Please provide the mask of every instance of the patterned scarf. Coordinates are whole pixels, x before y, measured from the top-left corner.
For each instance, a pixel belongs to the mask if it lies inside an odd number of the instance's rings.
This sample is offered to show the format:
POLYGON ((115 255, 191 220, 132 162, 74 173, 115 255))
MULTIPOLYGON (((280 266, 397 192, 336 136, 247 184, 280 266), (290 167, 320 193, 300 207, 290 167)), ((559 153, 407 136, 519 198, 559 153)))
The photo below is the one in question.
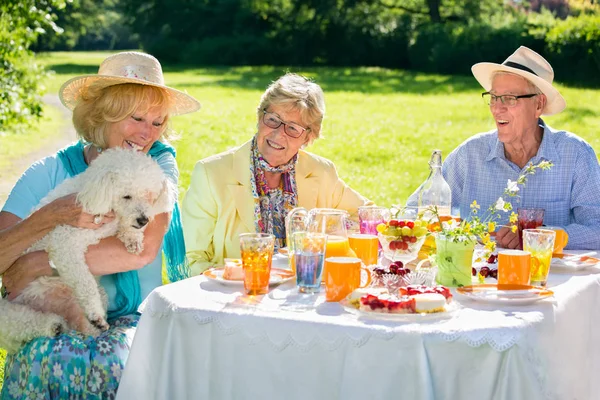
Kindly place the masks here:
POLYGON ((251 176, 251 187, 255 203, 254 218, 255 222, 256 232, 274 234, 276 238, 275 248, 285 247, 285 217, 287 213, 297 206, 297 189, 295 175, 295 168, 297 160, 297 154, 286 164, 276 167, 272 167, 263 157, 260 153, 257 146, 256 138, 253 138, 251 146, 251 158, 250 162, 251 176), (282 187, 275 189, 269 188, 265 175, 265 172, 281 173, 281 179, 282 187), (270 196, 274 191, 281 192, 281 196, 283 196, 282 207, 278 207, 278 203, 275 198, 270 196))
MULTIPOLYGON (((171 282, 187 278, 190 274, 187 262, 179 209, 176 202, 171 218, 169 229, 165 235, 163 242, 163 249, 165 257, 168 277, 171 282)), ((110 320, 136 312, 142 300, 139 279, 137 271, 128 271, 114 274, 117 288, 116 301, 117 310, 109 312, 108 316, 110 320)), ((84 145, 81 141, 58 151, 58 157, 68 172, 70 176, 74 176, 86 170, 88 166, 84 158, 84 145)), ((156 141, 148 152, 153 159, 167 151, 175 156, 175 150, 172 146, 156 141)))

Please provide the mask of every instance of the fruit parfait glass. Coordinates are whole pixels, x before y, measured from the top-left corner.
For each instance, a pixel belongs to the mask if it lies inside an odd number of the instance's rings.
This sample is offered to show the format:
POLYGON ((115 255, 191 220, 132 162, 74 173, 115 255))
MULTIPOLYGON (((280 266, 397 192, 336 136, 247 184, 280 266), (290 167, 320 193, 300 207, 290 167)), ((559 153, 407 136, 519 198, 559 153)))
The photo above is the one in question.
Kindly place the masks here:
POLYGON ((416 259, 428 232, 426 221, 420 219, 416 213, 411 213, 403 212, 395 219, 391 219, 387 222, 378 225, 378 238, 382 247, 384 257, 393 262, 397 261, 401 261, 405 267, 412 261, 416 259))

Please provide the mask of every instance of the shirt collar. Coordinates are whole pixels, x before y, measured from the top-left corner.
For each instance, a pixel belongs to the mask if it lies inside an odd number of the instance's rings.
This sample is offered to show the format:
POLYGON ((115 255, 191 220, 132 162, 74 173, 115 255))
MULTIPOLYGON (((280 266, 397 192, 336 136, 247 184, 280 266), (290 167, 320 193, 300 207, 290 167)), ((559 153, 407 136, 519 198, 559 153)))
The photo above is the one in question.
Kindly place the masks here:
MULTIPOLYGON (((559 161, 560 158, 553 141, 551 128, 546 125, 544 121, 540 118, 538 121, 539 126, 543 128, 543 138, 537 153, 530 161, 536 164, 543 160, 547 160, 555 162, 559 161)), ((492 141, 489 154, 486 158, 486 161, 490 161, 495 158, 499 158, 508 161, 505 156, 503 143, 499 139, 496 131, 495 140, 492 141)))

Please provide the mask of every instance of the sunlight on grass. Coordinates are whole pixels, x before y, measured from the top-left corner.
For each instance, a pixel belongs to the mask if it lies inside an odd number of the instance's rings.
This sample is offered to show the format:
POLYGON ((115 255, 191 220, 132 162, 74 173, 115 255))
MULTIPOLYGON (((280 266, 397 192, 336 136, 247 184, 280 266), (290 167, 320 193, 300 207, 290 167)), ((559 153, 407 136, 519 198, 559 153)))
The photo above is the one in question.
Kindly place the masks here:
POLYGON ((10 165, 12 161, 17 159, 24 155, 43 147, 43 143, 47 143, 57 137, 62 135, 60 128, 65 124, 61 118, 60 111, 53 107, 44 107, 44 116, 37 127, 32 129, 26 134, 8 134, 0 136, 0 171, 2 171, 10 165))
MULTIPOLYGON (((256 131, 256 109, 261 95, 268 84, 286 71, 298 72, 314 79, 325 91, 327 110, 322 132, 324 137, 306 149, 334 161, 340 175, 348 184, 379 204, 388 206, 405 200, 429 174, 427 162, 433 149, 440 148, 444 156, 468 137, 494 128, 493 121, 480 96, 482 90, 472 76, 448 76, 372 67, 356 68, 291 68, 267 66, 256 67, 204 68, 177 66, 164 66, 167 83, 196 97, 203 104, 199 113, 173 118, 173 128, 183 136, 175 145, 178 150, 178 161, 181 173, 180 191, 186 190, 193 165, 200 159, 241 144, 250 139, 256 131)), ((551 126, 572 131, 591 143, 596 149, 600 148, 600 111, 594 106, 600 102, 600 90, 570 88, 558 85, 569 105, 565 112, 545 119, 551 126)), ((49 68, 57 71, 47 84, 51 93, 56 91, 65 80, 81 73, 95 73, 99 64, 108 53, 59 53, 44 54, 39 58, 49 68)))

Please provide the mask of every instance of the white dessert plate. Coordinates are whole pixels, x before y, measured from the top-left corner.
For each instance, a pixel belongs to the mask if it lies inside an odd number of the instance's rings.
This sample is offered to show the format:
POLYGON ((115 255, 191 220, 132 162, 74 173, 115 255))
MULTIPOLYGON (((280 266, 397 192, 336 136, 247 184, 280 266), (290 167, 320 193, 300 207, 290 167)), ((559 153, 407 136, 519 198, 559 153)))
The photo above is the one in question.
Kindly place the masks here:
POLYGON ((564 254, 553 254, 550 266, 550 272, 574 272, 583 270, 590 267, 598 265, 600 262, 599 258, 596 258, 584 255, 570 254, 562 253, 564 254))
POLYGON ((553 292, 547 289, 540 287, 524 285, 508 285, 486 284, 475 285, 456 288, 457 295, 472 300, 490 304, 503 305, 524 305, 531 304, 543 299, 553 296, 553 292))
MULTIPOLYGON (((243 280, 228 280, 223 278, 224 268, 212 268, 206 271, 202 274, 210 280, 216 282, 225 286, 240 287, 244 286, 243 280)), ((294 279, 295 275, 291 271, 277 268, 271 268, 271 273, 269 283, 271 287, 276 286, 294 279)))
POLYGON ((405 322, 420 322, 444 319, 452 318, 455 313, 461 308, 457 302, 452 301, 445 306, 446 311, 433 313, 408 313, 404 314, 394 313, 385 313, 373 311, 364 311, 356 308, 349 303, 347 299, 340 301, 340 303, 345 310, 361 319, 376 319, 405 322))

